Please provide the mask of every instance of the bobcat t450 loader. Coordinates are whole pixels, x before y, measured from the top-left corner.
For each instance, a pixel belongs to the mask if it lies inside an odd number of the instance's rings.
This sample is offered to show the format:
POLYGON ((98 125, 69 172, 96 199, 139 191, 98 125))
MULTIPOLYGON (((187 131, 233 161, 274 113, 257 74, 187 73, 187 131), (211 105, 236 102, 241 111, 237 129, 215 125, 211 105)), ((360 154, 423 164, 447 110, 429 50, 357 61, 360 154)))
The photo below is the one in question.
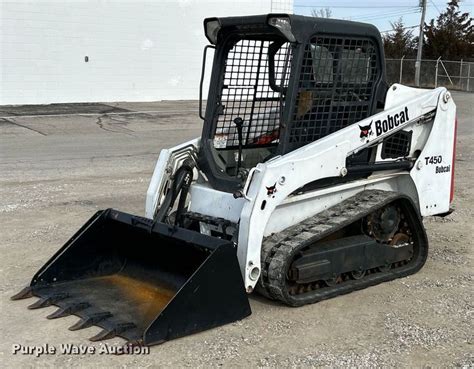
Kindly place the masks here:
POLYGON ((361 23, 272 13, 268 15, 206 19, 203 26, 210 45, 204 49, 203 74, 208 49, 215 51, 205 114, 202 136, 160 153, 147 194, 145 218, 110 209, 98 212, 42 267, 16 299, 35 296, 40 298, 29 307, 59 306, 49 319, 74 314, 81 318, 70 330, 97 325, 104 329, 92 341, 118 336, 140 344, 154 344, 241 319, 251 313, 246 293, 257 292, 290 306, 301 306, 416 273, 427 259, 428 243, 421 216, 447 214, 453 195, 454 152, 456 131, 455 105, 446 89, 425 90, 386 84, 383 48, 377 28, 361 23))

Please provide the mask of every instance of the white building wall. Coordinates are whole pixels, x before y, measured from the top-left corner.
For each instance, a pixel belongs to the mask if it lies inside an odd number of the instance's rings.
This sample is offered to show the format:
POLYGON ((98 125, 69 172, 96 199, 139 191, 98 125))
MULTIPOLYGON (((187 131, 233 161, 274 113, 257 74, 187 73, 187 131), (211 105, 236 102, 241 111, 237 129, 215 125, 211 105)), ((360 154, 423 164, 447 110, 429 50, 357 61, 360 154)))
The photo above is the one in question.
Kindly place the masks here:
POLYGON ((21 1, 10 2, 2 0, 0 4, 0 104, 37 104, 67 102, 147 101, 197 98, 201 67, 202 50, 207 41, 203 33, 203 18, 214 16, 247 15, 274 12, 291 12, 294 0, 268 0, 231 0, 209 1, 205 0, 145 1, 92 0, 86 1, 54 1, 38 0, 29 2, 21 1), (84 62, 87 55, 90 62, 84 62))

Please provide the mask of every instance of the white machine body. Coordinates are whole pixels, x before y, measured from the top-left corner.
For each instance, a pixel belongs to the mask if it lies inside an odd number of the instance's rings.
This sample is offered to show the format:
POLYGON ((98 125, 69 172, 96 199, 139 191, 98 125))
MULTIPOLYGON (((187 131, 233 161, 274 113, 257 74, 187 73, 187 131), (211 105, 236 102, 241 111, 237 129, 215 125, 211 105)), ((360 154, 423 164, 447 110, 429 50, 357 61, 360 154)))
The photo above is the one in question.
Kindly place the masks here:
MULTIPOLYGON (((431 90, 417 89, 395 84, 388 91, 384 110, 365 119, 282 156, 276 157, 251 169, 240 197, 235 198, 232 193, 215 190, 197 168, 188 198, 188 210, 200 214, 225 219, 238 225, 237 255, 247 291, 252 291, 260 275, 260 260, 262 240, 267 236, 296 224, 364 190, 373 189, 395 191, 409 196, 418 207, 422 217, 446 213, 450 210, 454 181, 454 148, 456 132, 456 108, 448 91, 444 87, 431 90), (402 129, 413 131, 409 157, 413 162, 413 167, 408 171, 393 170, 377 171, 368 177, 299 194, 295 191, 307 184, 323 178, 347 176, 346 157, 368 147, 376 147, 376 162, 381 163, 385 162, 380 153, 383 140, 402 129), (361 137, 361 127, 368 127, 367 136, 361 137), (434 112, 434 119, 424 119, 425 114, 434 112)), ((178 167, 187 159, 195 160, 200 146, 199 138, 172 148, 161 151, 147 192, 145 216, 152 219, 167 191, 170 181, 178 167)), ((208 233, 209 229, 203 225, 200 232, 208 233)))

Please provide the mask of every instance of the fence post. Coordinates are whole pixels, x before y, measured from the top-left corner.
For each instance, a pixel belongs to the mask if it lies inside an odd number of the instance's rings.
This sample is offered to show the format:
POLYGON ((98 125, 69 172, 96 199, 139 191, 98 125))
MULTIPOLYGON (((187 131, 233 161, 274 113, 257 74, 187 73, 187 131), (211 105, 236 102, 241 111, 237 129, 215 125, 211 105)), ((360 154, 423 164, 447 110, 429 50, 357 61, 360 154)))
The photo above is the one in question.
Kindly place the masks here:
POLYGON ((403 55, 400 62, 400 68, 399 83, 402 84, 402 80, 403 66, 403 61, 405 57, 405 55, 403 55))
POLYGON ((462 89, 462 73, 463 59, 461 59, 460 64, 459 80, 459 84, 461 89, 462 89))
POLYGON ((450 76, 449 75, 449 74, 445 67, 443 62, 442 61, 441 59, 440 61, 441 65, 443 68, 445 72, 447 77, 449 80, 452 86, 453 84, 454 86, 454 84, 450 76))
POLYGON ((440 56, 436 61, 436 65, 435 70, 436 68, 435 77, 435 88, 437 88, 438 80, 438 69, 439 61, 441 58, 440 56))
POLYGON ((467 90, 469 93, 470 89, 469 91, 470 78, 471 64, 473 63, 468 63, 468 71, 467 86, 467 90))

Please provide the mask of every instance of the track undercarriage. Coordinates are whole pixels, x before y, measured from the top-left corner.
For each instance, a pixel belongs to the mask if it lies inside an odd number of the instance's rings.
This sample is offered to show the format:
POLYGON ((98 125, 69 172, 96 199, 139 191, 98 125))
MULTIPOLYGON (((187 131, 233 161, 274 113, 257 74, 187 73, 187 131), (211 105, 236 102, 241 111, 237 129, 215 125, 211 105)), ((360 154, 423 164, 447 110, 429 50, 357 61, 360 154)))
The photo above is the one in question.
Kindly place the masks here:
POLYGON ((264 239, 262 250, 262 275, 258 289, 263 295, 291 306, 300 306, 344 294, 386 281, 416 273, 422 266, 427 258, 428 246, 427 237, 416 209, 409 199, 398 193, 376 190, 362 192, 331 208, 303 222, 264 239))

